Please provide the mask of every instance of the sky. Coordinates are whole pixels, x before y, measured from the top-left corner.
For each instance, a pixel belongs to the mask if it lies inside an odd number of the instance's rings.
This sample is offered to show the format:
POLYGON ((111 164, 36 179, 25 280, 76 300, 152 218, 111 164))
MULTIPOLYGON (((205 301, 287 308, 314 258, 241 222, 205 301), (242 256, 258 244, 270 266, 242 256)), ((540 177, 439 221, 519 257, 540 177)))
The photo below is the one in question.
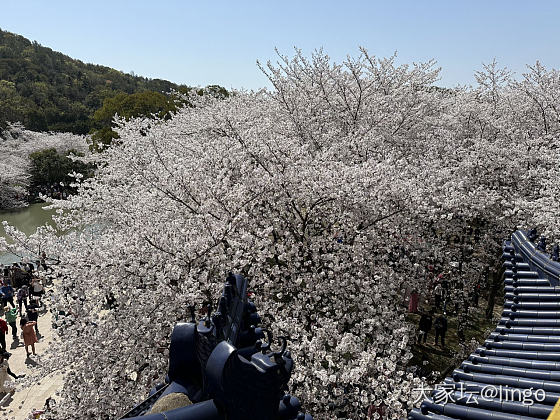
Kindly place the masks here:
POLYGON ((355 1, 308 0, 256 1, 104 0, 0 0, 0 29, 19 34, 50 48, 86 62, 104 65, 150 78, 158 78, 193 86, 220 85, 228 89, 257 89, 271 86, 266 77, 258 68, 256 62, 277 61, 276 48, 282 55, 293 56, 295 46, 308 55, 321 47, 335 61, 340 62, 348 56, 359 56, 359 47, 365 47, 372 56, 387 57, 397 52, 397 63, 420 62, 435 59, 442 70, 438 85, 447 87, 474 84, 474 72, 494 59, 519 75, 538 60, 548 68, 560 68, 560 1, 477 0, 355 1))

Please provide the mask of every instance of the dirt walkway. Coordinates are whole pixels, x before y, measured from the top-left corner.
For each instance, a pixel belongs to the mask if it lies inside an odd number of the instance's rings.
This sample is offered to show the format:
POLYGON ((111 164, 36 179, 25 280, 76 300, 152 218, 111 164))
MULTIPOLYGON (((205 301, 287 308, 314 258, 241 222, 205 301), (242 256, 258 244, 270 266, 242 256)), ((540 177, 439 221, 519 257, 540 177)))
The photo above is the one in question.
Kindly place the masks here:
MULTIPOLYGON (((56 399, 54 393, 62 387, 62 374, 47 376, 39 383, 32 386, 16 392, 12 397, 0 407, 0 419, 26 420, 29 416, 33 409, 42 409, 48 397, 52 397, 56 399)), ((6 337, 7 350, 13 354, 9 360, 11 371, 18 375, 23 374, 30 375, 42 362, 42 356, 52 339, 53 331, 51 327, 51 313, 47 311, 43 313, 39 316, 38 325, 39 330, 42 335, 39 340, 35 345, 37 355, 27 358, 25 348, 21 339, 16 342, 12 339, 11 327, 6 337)), ((21 333, 19 326, 19 316, 17 321, 18 331, 18 337, 21 333)), ((48 305, 48 298, 44 298, 48 305)))

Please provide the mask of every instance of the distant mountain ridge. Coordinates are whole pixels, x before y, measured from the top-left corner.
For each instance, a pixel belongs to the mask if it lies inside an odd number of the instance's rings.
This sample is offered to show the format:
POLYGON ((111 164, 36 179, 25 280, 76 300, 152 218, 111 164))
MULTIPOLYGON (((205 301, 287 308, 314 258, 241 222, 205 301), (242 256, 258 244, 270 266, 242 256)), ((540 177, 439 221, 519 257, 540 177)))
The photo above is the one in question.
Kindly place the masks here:
POLYGON ((0 130, 6 127, 7 122, 21 121, 27 129, 38 131, 63 131, 84 134, 99 128, 93 118, 95 111, 101 108, 105 99, 112 98, 121 93, 131 94, 149 91, 158 92, 168 92, 172 89, 183 92, 189 90, 189 86, 176 84, 165 80, 147 78, 124 73, 109 67, 92 64, 87 64, 20 36, 0 29, 0 130))

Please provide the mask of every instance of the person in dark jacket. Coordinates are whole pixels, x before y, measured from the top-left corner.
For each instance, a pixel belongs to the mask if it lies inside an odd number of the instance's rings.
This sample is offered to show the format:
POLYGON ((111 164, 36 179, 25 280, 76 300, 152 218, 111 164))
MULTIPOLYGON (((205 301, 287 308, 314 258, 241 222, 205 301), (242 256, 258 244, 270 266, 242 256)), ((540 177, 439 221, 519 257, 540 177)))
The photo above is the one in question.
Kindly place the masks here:
POLYGON ((36 298, 30 300, 30 303, 27 308, 27 317, 28 321, 33 322, 35 322, 34 326, 37 335, 40 335, 40 332, 39 332, 37 323, 38 319, 38 313, 39 305, 36 298))
POLYGON ((426 343, 428 334, 431 329, 433 320, 432 318, 432 314, 424 312, 421 316, 419 323, 419 334, 417 338, 417 343, 420 343, 423 335, 423 343, 426 343))
POLYGON ((445 315, 446 314, 439 314, 439 315, 436 319, 434 324, 435 332, 435 345, 439 344, 438 343, 438 338, 441 337, 441 346, 444 347, 445 345, 445 336, 447 329, 447 319, 445 315))
POLYGON ((480 289, 480 284, 477 283, 474 287, 473 296, 473 305, 476 307, 478 307, 479 303, 480 289))

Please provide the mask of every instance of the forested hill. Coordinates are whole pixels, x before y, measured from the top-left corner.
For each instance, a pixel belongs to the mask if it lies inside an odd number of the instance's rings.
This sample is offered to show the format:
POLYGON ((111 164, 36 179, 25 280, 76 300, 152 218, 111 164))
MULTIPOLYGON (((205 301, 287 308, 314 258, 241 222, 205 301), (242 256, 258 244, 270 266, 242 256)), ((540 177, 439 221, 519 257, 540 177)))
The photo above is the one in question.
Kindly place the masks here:
POLYGON ((93 117, 96 110, 102 107, 105 99, 113 98, 118 95, 144 93, 143 99, 161 96, 160 92, 167 92, 171 89, 185 91, 189 87, 164 80, 135 76, 104 66, 84 63, 31 41, 22 36, 0 30, 0 130, 5 127, 7 122, 21 121, 29 130, 40 131, 65 131, 82 134, 101 128, 93 117), (147 92, 154 92, 151 97, 147 92))

